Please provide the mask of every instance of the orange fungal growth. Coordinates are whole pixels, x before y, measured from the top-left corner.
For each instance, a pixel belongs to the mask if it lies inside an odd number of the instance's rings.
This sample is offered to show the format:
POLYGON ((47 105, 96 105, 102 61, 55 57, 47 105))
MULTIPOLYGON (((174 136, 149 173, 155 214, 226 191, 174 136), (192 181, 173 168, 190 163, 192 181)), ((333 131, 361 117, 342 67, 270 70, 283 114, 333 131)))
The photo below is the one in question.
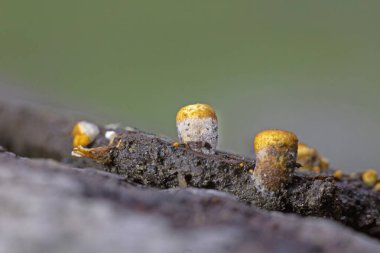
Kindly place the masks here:
POLYGON ((179 141, 185 144, 193 150, 202 152, 208 154, 214 154, 217 146, 218 138, 218 123, 216 114, 214 110, 210 105, 204 104, 193 104, 181 108, 178 112, 176 118, 176 123, 179 141))
POLYGON ((179 147, 181 145, 177 142, 175 142, 171 144, 173 145, 171 146, 175 147, 179 147))
POLYGON ((218 119, 214 110, 210 105, 197 103, 199 104, 194 104, 185 106, 180 109, 177 114, 176 119, 177 124, 182 121, 186 119, 195 118, 201 119, 204 118, 212 118, 216 120, 218 119))
POLYGON ((255 135, 254 147, 256 154, 256 166, 253 175, 256 186, 274 192, 281 190, 288 181, 290 180, 291 174, 296 166, 296 162, 298 143, 298 138, 294 133, 282 130, 265 130, 255 135))
POLYGON ((265 148, 272 147, 282 148, 286 149, 297 150, 298 140, 297 136, 293 133, 288 131, 275 129, 273 130, 266 130, 262 131, 255 136, 254 144, 254 148, 256 153, 265 148))
POLYGON ((377 171, 373 169, 369 169, 362 173, 362 180, 365 184, 370 186, 375 184, 377 181, 377 171))
POLYGON ((373 189, 376 191, 380 191, 380 182, 376 183, 373 189))
POLYGON ((304 143, 299 143, 298 146, 298 157, 307 156, 315 156, 317 153, 316 149, 310 147, 304 143))
POLYGON ((94 124, 86 121, 81 121, 77 123, 76 123, 72 130, 72 135, 73 139, 72 143, 73 147, 84 146, 86 146, 93 142, 100 132, 98 127, 94 124))
POLYGON ((71 155, 77 157, 85 157, 90 158, 94 160, 99 163, 105 164, 109 162, 111 159, 110 150, 111 152, 111 147, 107 146, 98 147, 94 148, 85 148, 81 146, 79 146, 74 148, 71 154, 71 155))
POLYGON ((333 175, 335 179, 341 179, 343 176, 343 172, 340 170, 336 170, 333 175))
POLYGON ((299 143, 301 144, 298 144, 298 149, 297 162, 302 165, 301 171, 302 170, 312 171, 318 173, 319 173, 328 169, 329 165, 329 161, 324 157, 320 155, 317 149, 311 147, 303 143, 299 143))
POLYGON ((326 170, 330 167, 330 163, 328 159, 322 156, 320 158, 319 166, 322 170, 326 170))

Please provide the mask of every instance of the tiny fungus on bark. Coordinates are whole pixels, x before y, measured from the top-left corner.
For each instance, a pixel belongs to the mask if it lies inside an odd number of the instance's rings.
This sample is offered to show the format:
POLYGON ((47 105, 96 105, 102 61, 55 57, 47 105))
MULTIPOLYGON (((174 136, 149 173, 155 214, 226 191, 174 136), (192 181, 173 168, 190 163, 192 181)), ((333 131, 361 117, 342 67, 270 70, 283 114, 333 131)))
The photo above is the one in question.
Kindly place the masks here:
POLYGON ((172 145, 174 147, 179 147, 181 145, 177 142, 173 142, 172 145))
POLYGON ((335 179, 341 179, 343 177, 343 173, 342 170, 338 170, 334 171, 333 175, 335 179))
POLYGON ((88 145, 95 140, 95 138, 99 135, 100 131, 97 125, 94 124, 90 122, 84 121, 79 121, 81 122, 76 123, 72 130, 73 143, 72 141, 73 148, 74 147, 82 146, 86 146, 88 145))
POLYGON ((296 158, 297 158, 298 138, 294 133, 282 130, 264 130, 256 135, 254 141, 254 148, 256 155, 256 166, 253 175, 253 177, 256 187, 264 190, 268 190, 272 192, 276 192, 280 190, 288 183, 291 178, 292 171, 297 167, 296 158))
POLYGON ((116 137, 117 137, 117 133, 116 132, 112 130, 107 130, 109 131, 106 131, 104 135, 107 140, 109 140, 109 145, 111 145, 116 137))
POLYGON ((176 118, 176 123, 179 141, 182 143, 187 144, 191 149, 207 154, 214 154, 217 146, 218 138, 218 122, 216 114, 214 110, 210 105, 204 104, 193 104, 181 108, 178 112, 176 118))
POLYGON ((329 160, 319 154, 318 150, 307 145, 303 143, 299 143, 298 145, 298 149, 297 162, 302 165, 301 170, 313 171, 314 172, 319 173, 323 171, 326 171, 329 167, 329 160))
POLYGON ((370 186, 374 185, 377 181, 377 171, 373 169, 369 169, 365 171, 364 171, 361 176, 362 180, 366 185, 370 186))

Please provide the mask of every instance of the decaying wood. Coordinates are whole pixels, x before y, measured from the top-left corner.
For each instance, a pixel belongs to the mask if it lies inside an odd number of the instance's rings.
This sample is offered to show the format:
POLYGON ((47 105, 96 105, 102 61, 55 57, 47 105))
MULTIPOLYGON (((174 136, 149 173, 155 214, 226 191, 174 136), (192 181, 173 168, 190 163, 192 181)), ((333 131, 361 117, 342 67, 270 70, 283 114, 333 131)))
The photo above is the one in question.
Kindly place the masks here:
POLYGON ((50 160, 18 158, 13 154, 0 150, 0 243, 2 252, 13 253, 28 252, 32 253, 49 252, 63 253, 70 252, 96 253, 105 252, 119 253, 123 252, 182 253, 200 252, 215 253, 232 252, 239 253, 314 252, 377 253, 380 246, 378 241, 331 221, 263 211, 243 204, 230 195, 218 191, 192 188, 163 190, 151 189, 127 184, 120 176, 92 169, 79 169, 50 160))
MULTIPOLYGON (((359 180, 335 180, 332 176, 300 173, 296 173, 289 184, 276 194, 269 194, 253 187, 250 169, 254 169, 254 161, 235 155, 219 152, 214 155, 205 155, 191 150, 183 146, 175 147, 171 142, 154 135, 147 134, 140 131, 127 131, 123 129, 116 130, 119 135, 111 146, 107 146, 109 141, 104 138, 104 130, 94 143, 93 147, 107 147, 108 163, 103 169, 124 176, 126 181, 164 189, 178 187, 191 187, 213 189, 233 194, 243 201, 268 210, 272 210, 295 213, 307 216, 325 217, 334 219, 355 229, 376 237, 380 239, 380 193, 376 192, 362 184, 359 180)), ((50 157, 80 166, 93 166, 92 160, 70 158, 71 146, 70 130, 76 121, 48 115, 32 109, 20 108, 15 109, 3 104, 0 108, 0 117, 2 121, 0 125, 0 143, 15 152, 31 157, 50 157), (11 134, 16 132, 19 136, 11 134)))

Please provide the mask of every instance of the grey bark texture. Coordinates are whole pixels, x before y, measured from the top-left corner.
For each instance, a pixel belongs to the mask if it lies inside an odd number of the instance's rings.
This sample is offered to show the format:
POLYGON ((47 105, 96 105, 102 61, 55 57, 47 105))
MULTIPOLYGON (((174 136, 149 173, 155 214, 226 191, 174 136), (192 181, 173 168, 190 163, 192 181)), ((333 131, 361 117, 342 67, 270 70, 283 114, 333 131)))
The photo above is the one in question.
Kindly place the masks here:
POLYGON ((215 253, 228 252, 242 253, 247 252, 346 252, 378 253, 380 248, 380 243, 376 240, 351 230, 332 221, 264 211, 243 204, 231 195, 212 190, 190 188, 162 190, 134 186, 126 183, 122 177, 92 169, 78 169, 50 160, 20 158, 3 150, 0 154, 0 240, 0 253, 10 253, 79 252, 84 253, 117 252, 156 252, 160 253, 195 252, 215 253))
POLYGON ((331 218, 374 237, 380 237, 379 221, 380 195, 356 180, 337 181, 328 175, 295 174, 290 184, 276 194, 269 194, 252 187, 252 179, 249 170, 254 168, 254 160, 218 151, 215 155, 206 155, 191 150, 185 146, 174 146, 167 139, 135 130, 116 129, 118 136, 111 146, 104 137, 104 130, 91 146, 107 148, 107 164, 99 164, 90 159, 71 158, 71 129, 80 118, 64 115, 60 115, 8 103, 0 103, 0 145, 17 154, 32 158, 50 158, 55 160, 17 158, 12 153, 2 152, 0 158, 2 185, 9 187, 9 192, 1 191, 5 210, 20 205, 5 216, 0 225, 4 233, 3 242, 11 251, 4 252, 23 252, 22 244, 14 244, 19 232, 21 239, 37 248, 33 252, 51 252, 42 249, 56 247, 58 252, 68 252, 65 247, 81 248, 81 252, 103 252, 108 246, 112 249, 107 251, 116 252, 128 246, 134 251, 150 252, 267 252, 355 252, 360 250, 364 252, 378 252, 380 248, 377 241, 334 223, 331 218), (258 210, 257 208, 322 217, 329 219, 303 218, 299 216, 258 210), (31 230, 20 231, 21 220, 30 225, 31 230), (32 231, 42 224, 42 228, 37 234, 32 231), (45 235, 52 239, 41 242, 45 235), (135 238, 145 239, 135 244, 135 238), (206 247, 197 248, 195 242, 206 247), (76 168, 97 168, 97 170, 76 168))

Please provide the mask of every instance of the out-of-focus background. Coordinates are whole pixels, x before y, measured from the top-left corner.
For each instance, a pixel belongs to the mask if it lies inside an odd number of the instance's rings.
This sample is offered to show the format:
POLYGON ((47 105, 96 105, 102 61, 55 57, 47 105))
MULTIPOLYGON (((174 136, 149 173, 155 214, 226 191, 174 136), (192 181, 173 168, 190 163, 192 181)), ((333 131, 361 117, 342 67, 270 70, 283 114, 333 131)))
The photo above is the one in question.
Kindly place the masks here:
POLYGON ((198 102, 209 103, 216 108, 220 122, 220 149, 252 156, 252 139, 255 133, 265 128, 282 128, 294 131, 302 141, 318 148, 320 152, 328 157, 334 167, 352 171, 371 167, 380 168, 380 118, 379 114, 380 102, 380 1, 274 1, 152 1, 130 0, 100 1, 70 0, 62 1, 42 0, 28 1, 2 0, 0 6, 0 97, 11 99, 33 100, 37 103, 76 110, 110 121, 116 121, 155 133, 176 137, 175 114, 182 105, 198 102))

